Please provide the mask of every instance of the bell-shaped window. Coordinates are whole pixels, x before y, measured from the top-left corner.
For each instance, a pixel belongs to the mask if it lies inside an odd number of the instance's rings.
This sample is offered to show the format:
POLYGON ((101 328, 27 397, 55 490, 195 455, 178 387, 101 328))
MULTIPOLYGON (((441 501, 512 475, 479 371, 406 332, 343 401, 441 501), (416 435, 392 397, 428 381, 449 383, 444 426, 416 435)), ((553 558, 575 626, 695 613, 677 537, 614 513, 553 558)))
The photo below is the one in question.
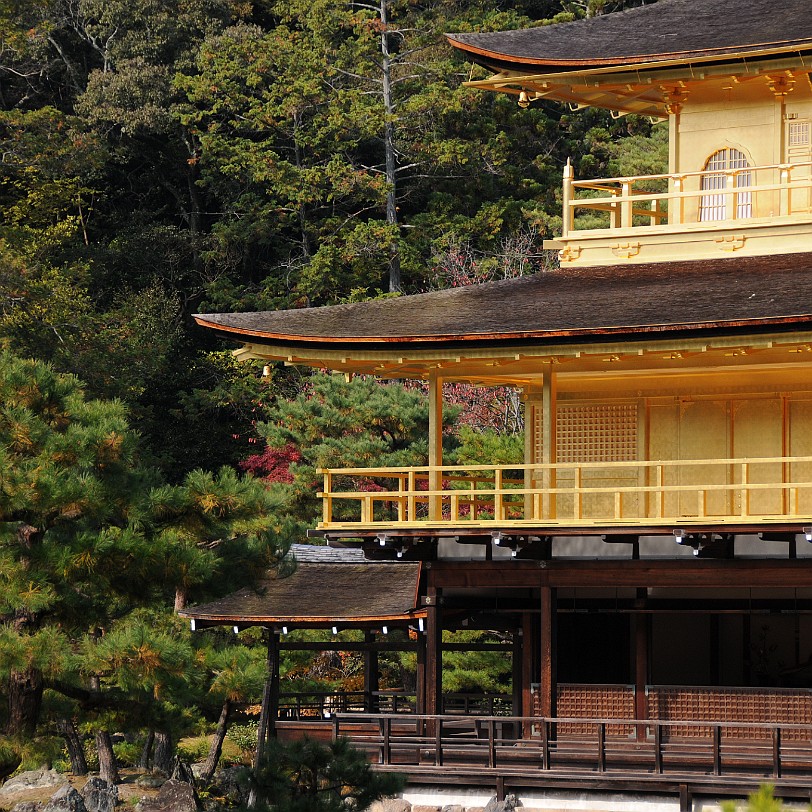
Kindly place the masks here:
POLYGON ((700 200, 699 221, 719 221, 728 219, 732 216, 736 219, 743 219, 752 217, 752 191, 735 191, 731 194, 726 194, 721 190, 734 189, 745 189, 752 185, 752 174, 745 154, 735 148, 725 148, 714 153, 709 157, 705 165, 700 188, 703 193, 700 200))

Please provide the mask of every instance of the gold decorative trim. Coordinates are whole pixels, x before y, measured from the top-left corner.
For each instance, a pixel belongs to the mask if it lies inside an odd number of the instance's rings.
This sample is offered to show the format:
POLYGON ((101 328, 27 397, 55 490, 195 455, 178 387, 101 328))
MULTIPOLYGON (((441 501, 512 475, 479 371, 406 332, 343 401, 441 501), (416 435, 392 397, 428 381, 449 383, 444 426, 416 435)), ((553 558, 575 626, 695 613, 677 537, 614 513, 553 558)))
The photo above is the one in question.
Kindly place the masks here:
POLYGON ((564 247, 559 253, 559 259, 563 262, 567 262, 577 260, 580 256, 583 250, 581 246, 571 244, 564 247))
POLYGON ((630 242, 618 243, 612 246, 612 253, 617 257, 627 259, 635 256, 639 254, 641 245, 639 241, 637 242, 630 242))
POLYGON ((738 250, 743 247, 746 240, 745 235, 727 235, 715 238, 714 242, 720 250, 724 251, 733 252, 738 250))

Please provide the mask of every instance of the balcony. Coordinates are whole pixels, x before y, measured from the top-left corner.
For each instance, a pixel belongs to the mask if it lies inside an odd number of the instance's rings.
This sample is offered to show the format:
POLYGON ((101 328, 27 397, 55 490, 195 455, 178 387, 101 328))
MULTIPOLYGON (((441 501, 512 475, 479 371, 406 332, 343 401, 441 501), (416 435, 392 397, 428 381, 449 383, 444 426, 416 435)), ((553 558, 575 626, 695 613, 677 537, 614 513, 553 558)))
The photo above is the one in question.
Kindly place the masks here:
POLYGON ((812 524, 812 456, 791 457, 580 463, 565 462, 552 464, 439 466, 370 469, 352 468, 323 470, 323 515, 319 530, 382 530, 442 528, 481 528, 557 530, 622 527, 632 529, 698 527, 728 529, 784 526, 797 528, 812 524))
POLYGON ((812 233, 812 162, 801 162, 734 169, 575 181, 571 165, 565 167, 563 193, 563 222, 561 238, 545 242, 545 247, 559 249, 563 265, 572 267, 672 260, 677 249, 681 259, 710 259, 732 254, 763 255, 808 250, 808 240, 812 233))

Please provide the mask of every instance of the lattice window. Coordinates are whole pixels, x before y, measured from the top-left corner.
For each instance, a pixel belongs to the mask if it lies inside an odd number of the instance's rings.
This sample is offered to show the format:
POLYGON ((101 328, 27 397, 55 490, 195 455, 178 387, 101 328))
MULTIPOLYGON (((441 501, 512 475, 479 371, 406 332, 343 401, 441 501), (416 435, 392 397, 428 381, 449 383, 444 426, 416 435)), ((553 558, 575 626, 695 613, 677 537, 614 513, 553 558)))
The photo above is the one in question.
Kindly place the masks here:
POLYGON ((810 121, 791 121, 788 126, 787 141, 788 147, 801 147, 810 145, 810 121))
POLYGON ((634 461, 638 455, 638 413, 636 404, 587 405, 559 405, 557 412, 557 461, 565 463, 590 462, 611 462, 634 461))
MULTIPOLYGON (((728 176, 733 172, 733 184, 736 189, 752 186, 752 175, 745 155, 741 151, 731 148, 726 148, 716 152, 708 158, 704 170, 712 174, 703 175, 701 179, 701 190, 709 192, 720 191, 727 188, 728 176)), ((718 221, 727 219, 727 213, 729 194, 705 194, 701 196, 699 216, 699 221, 718 221)), ((745 191, 735 194, 735 216, 739 219, 752 217, 752 193, 745 191)))

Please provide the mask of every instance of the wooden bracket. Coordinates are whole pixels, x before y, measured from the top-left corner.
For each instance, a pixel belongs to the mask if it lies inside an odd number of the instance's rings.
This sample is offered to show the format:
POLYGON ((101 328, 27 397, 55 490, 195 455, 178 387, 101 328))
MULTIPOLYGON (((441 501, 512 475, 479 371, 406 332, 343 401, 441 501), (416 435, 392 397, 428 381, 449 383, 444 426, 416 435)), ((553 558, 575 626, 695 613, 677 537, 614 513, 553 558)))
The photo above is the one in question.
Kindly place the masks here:
POLYGON ((743 247, 746 240, 745 235, 727 235, 722 237, 717 237, 714 241, 720 250, 732 252, 738 250, 743 247))
POLYGON ((566 245, 559 253, 559 259, 564 262, 567 262, 575 260, 579 258, 582 251, 582 247, 575 245, 566 245))
POLYGON ((619 258, 630 258, 636 256, 640 251, 640 242, 626 242, 624 243, 617 243, 612 248, 612 253, 619 258))

